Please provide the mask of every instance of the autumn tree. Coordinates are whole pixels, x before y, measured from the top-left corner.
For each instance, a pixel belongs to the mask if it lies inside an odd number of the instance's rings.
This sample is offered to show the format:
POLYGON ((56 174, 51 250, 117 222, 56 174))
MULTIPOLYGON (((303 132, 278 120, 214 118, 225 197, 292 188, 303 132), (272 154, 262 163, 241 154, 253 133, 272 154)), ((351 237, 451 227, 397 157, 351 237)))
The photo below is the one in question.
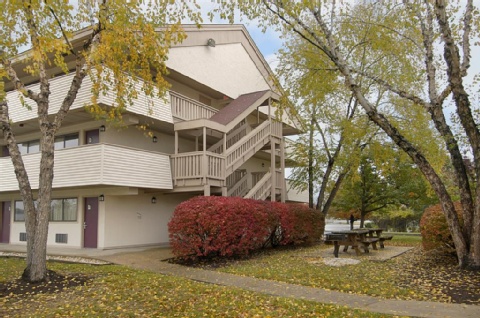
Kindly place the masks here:
MULTIPOLYGON (((344 87, 342 78, 335 72, 328 71, 332 66, 331 61, 324 56, 318 55, 308 42, 294 34, 285 32, 285 47, 279 51, 279 65, 277 69, 277 73, 291 103, 285 101, 284 105, 294 105, 294 112, 298 114, 298 118, 304 133, 297 138, 289 150, 290 158, 297 164, 292 170, 291 178, 294 180, 293 187, 303 190, 309 189, 309 206, 327 215, 333 201, 350 169, 358 164, 360 146, 368 140, 376 130, 359 112, 358 102, 351 92, 344 87)), ((374 67, 374 63, 370 63, 365 59, 365 55, 357 55, 358 62, 363 68, 374 67)), ((363 35, 350 33, 351 37, 363 35)), ((368 91, 368 84, 364 87, 368 91)))
POLYGON ((350 174, 350 178, 345 183, 341 191, 342 192, 337 201, 336 207, 346 211, 356 211, 360 216, 360 227, 363 228, 366 216, 372 212, 383 210, 388 206, 394 203, 394 191, 392 191, 392 185, 387 182, 382 176, 372 157, 364 154, 361 157, 360 164, 357 169, 350 174))
POLYGON ((122 112, 135 98, 138 92, 133 87, 135 77, 142 79, 141 90, 148 95, 162 96, 168 85, 163 76, 166 72, 165 61, 170 44, 183 38, 179 22, 186 14, 196 19, 194 12, 185 9, 182 4, 165 1, 152 1, 146 6, 140 1, 100 1, 82 0, 72 3, 65 1, 30 1, 4 0, 0 14, 0 76, 0 120, 2 131, 15 171, 26 214, 27 250, 26 267, 22 277, 32 283, 47 279, 46 258, 46 247, 52 188, 54 160, 54 140, 85 78, 91 77, 94 89, 91 104, 88 108, 96 117, 112 121, 121 119, 122 112), (39 176, 31 176, 26 170, 17 143, 5 91, 16 90, 25 107, 31 107, 38 115, 41 158, 39 176), (54 111, 50 107, 50 91, 49 82, 52 76, 61 73, 74 73, 73 78, 59 109, 54 111), (115 93, 114 108, 105 108, 96 103, 96 97, 105 91, 112 86, 115 93), (34 91, 24 84, 18 72, 24 72, 38 81, 40 90, 34 91), (38 198, 35 205, 30 181, 32 177, 39 177, 38 198), (89 33, 89 40, 79 44, 76 38, 78 32, 89 33), (25 52, 18 54, 25 48, 30 48, 25 52))
POLYGON ((432 195, 431 190, 416 167, 409 161, 407 156, 388 141, 382 140, 384 142, 373 141, 364 148, 361 154, 359 167, 351 170, 333 205, 338 212, 343 211, 343 219, 353 211, 360 219, 360 227, 364 226, 365 219, 375 216, 375 220, 387 219, 391 216, 405 216, 412 219, 416 214, 418 221, 420 215, 427 206, 436 202, 432 195))
MULTIPOLYGON (((354 95, 370 120, 383 130, 412 160, 430 184, 440 201, 454 242, 460 267, 480 268, 480 188, 477 183, 480 176, 480 132, 478 126, 478 109, 472 101, 473 88, 468 85, 467 76, 470 70, 472 45, 476 45, 479 31, 478 19, 479 10, 473 4, 473 0, 461 1, 436 0, 432 1, 368 2, 364 6, 342 1, 278 1, 262 0, 255 6, 242 1, 237 4, 249 18, 261 18, 265 25, 276 26, 294 33, 303 38, 321 55, 327 56, 335 66, 334 70, 343 77, 345 85, 354 95), (378 89, 388 91, 385 102, 390 103, 393 98, 401 100, 406 107, 413 105, 420 106, 431 119, 430 123, 442 137, 444 146, 449 156, 456 179, 456 191, 459 195, 464 214, 464 223, 460 223, 451 196, 434 161, 425 154, 424 149, 427 144, 412 139, 407 132, 398 127, 394 114, 386 112, 383 108, 376 107, 371 95, 363 93, 361 82, 364 77, 374 81, 378 89), (363 71, 351 60, 351 53, 364 48, 385 64, 375 71, 363 71), (352 45, 346 45, 341 39, 346 36, 341 25, 347 23, 357 28, 371 27, 368 37, 352 45), (472 158, 474 183, 470 178, 462 155, 460 140, 465 140, 465 150, 472 158), (448 118, 448 109, 453 109, 453 115, 459 124, 460 135, 455 135, 448 118), (415 78, 408 78, 408 82, 417 81, 419 92, 404 86, 406 74, 415 74, 415 78), (446 107, 449 96, 453 100, 451 108, 446 107), (356 14, 360 9, 364 14, 356 14)), ((235 11, 230 7, 223 10, 232 16, 235 11)))

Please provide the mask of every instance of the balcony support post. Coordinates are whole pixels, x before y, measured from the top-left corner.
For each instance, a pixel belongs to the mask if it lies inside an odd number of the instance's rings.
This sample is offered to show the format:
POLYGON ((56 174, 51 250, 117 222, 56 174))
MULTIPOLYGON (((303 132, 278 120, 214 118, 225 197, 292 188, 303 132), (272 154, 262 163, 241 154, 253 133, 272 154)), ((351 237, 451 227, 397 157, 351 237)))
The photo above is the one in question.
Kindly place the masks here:
POLYGON ((226 131, 223 135, 223 152, 221 153, 225 154, 227 149, 227 134, 226 131))
POLYGON ((281 186, 281 202, 285 202, 286 200, 286 190, 285 171, 285 141, 283 137, 280 140, 280 153, 281 173, 281 181, 282 179, 281 186))
MULTIPOLYGON (((206 152, 206 128, 204 125, 203 130, 203 165, 202 167, 203 183, 206 187, 207 185, 208 165, 208 160, 206 152)), ((210 188, 208 188, 208 195, 210 195, 210 188)))
POLYGON ((177 154, 178 154, 178 131, 175 131, 175 141, 174 148, 175 146, 174 153, 177 154))
POLYGON ((210 185, 206 184, 204 186, 204 196, 210 196, 211 192, 210 191, 210 185))
POLYGON ((276 199, 276 175, 275 170, 275 147, 276 149, 275 138, 272 136, 270 136, 271 152, 271 159, 270 157, 271 163, 270 171, 271 173, 271 201, 275 201, 276 199))

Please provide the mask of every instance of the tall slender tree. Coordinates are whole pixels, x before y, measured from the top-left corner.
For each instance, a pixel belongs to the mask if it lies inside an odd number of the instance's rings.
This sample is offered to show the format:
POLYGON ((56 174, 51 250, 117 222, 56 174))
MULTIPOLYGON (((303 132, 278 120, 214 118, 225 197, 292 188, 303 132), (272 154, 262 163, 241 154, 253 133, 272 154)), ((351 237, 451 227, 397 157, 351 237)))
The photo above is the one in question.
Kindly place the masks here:
POLYGON ((198 18, 194 12, 184 7, 183 3, 173 3, 169 1, 151 1, 145 6, 142 1, 106 1, 80 0, 75 3, 61 0, 46 1, 42 0, 3 0, 0 14, 0 97, 0 125, 15 171, 26 213, 27 251, 26 267, 22 277, 32 283, 47 279, 46 258, 46 249, 54 164, 54 140, 85 78, 89 76, 93 82, 94 92, 89 109, 98 117, 113 120, 120 118, 122 111, 132 103, 138 92, 133 89, 134 78, 142 78, 142 90, 148 95, 163 95, 168 86, 163 76, 166 72, 165 62, 169 46, 173 42, 182 40, 183 36, 180 27, 180 20, 188 14, 194 21, 198 18), (30 180, 31 176, 25 168, 17 142, 5 89, 17 91, 25 107, 31 107, 38 115, 41 159, 40 166, 38 199, 35 204, 30 180), (49 69, 55 67, 65 73, 74 73, 73 78, 58 111, 54 113, 50 106, 50 79, 52 75, 49 69), (96 97, 105 90, 112 86, 116 94, 114 108, 104 108, 96 103, 96 97), (26 86, 18 74, 22 70, 39 81, 39 90, 35 91, 26 86), (83 45, 75 42, 76 31, 89 33, 89 38, 83 45), (24 47, 29 47, 28 51, 18 55, 24 47))
POLYGON ((298 165, 292 171, 292 180, 299 180, 294 183, 294 187, 304 190, 308 186, 309 198, 309 206, 318 210, 326 216, 335 197, 347 173, 355 163, 361 145, 372 132, 371 126, 358 112, 358 103, 352 94, 343 86, 342 79, 334 72, 328 72, 332 65, 329 60, 315 53, 305 41, 294 34, 285 33, 286 45, 279 53, 280 61, 277 71, 284 87, 290 93, 285 95, 292 101, 305 134, 301 135, 292 146, 291 157, 298 165), (308 179, 308 183, 303 182, 308 179))

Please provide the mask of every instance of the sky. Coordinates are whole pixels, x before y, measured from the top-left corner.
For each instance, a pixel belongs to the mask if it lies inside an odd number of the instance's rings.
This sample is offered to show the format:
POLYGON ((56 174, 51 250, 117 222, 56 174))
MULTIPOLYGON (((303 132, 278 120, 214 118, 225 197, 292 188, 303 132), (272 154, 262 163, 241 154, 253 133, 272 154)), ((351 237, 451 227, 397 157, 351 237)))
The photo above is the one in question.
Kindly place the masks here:
MULTIPOLYGON (((278 64, 278 58, 276 54, 281 47, 283 43, 279 33, 272 29, 268 29, 264 32, 255 21, 248 20, 244 17, 240 18, 240 14, 236 14, 235 23, 244 24, 254 41, 272 70, 275 71, 275 69, 278 64)), ((228 21, 220 19, 217 15, 211 22, 207 16, 207 12, 212 11, 215 5, 215 1, 207 0, 197 0, 197 2, 200 6, 203 13, 203 20, 205 24, 212 23, 219 24, 228 23, 228 21)), ((467 83, 472 83, 474 74, 480 74, 480 59, 475 58, 480 55, 480 47, 476 47, 472 47, 471 64, 467 78, 467 83)), ((439 46, 439 53, 442 54, 443 46, 439 46)), ((461 0, 461 4, 465 1, 461 0)))

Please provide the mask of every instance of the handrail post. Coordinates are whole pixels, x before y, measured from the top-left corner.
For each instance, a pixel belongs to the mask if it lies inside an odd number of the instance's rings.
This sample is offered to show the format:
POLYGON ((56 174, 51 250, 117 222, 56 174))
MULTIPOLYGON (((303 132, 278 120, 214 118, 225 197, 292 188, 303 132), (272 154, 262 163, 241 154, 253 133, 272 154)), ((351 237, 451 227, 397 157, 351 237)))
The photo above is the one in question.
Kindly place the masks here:
POLYGON ((208 166, 206 150, 206 128, 204 125, 203 130, 203 163, 202 167, 203 183, 205 185, 207 185, 207 178, 208 166))
POLYGON ((281 173, 281 181, 282 179, 281 186, 281 202, 285 202, 286 200, 286 191, 285 186, 286 188, 285 181, 285 142, 282 135, 280 142, 280 153, 281 173))

